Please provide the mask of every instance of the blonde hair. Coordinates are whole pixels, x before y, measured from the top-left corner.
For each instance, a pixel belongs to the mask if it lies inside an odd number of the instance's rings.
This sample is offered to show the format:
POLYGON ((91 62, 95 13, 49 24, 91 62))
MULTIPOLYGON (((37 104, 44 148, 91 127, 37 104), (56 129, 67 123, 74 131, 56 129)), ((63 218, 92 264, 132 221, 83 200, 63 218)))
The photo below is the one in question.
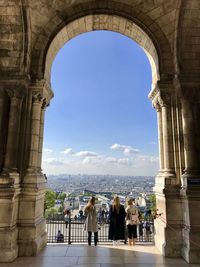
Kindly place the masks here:
POLYGON ((120 200, 118 196, 115 196, 113 199, 112 209, 117 211, 117 213, 119 213, 120 207, 120 200))
POLYGON ((92 206, 93 208, 95 204, 95 198, 93 195, 89 200, 85 208, 85 210, 89 210, 92 206))

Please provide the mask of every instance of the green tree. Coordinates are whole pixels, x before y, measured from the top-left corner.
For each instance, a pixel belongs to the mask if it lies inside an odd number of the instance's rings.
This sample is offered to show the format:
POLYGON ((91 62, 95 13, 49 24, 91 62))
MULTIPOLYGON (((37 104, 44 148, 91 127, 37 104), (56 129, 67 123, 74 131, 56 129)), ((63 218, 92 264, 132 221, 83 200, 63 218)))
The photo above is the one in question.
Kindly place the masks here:
POLYGON ((45 217, 47 218, 49 216, 53 215, 58 214, 58 210, 54 208, 49 208, 51 209, 46 210, 45 217))
POLYGON ((45 192, 44 207, 44 212, 45 214, 46 210, 51 208, 54 207, 56 198, 56 193, 49 189, 45 192))
POLYGON ((58 209, 59 214, 60 213, 63 213, 64 209, 64 206, 62 204, 58 209))
POLYGON ((66 193, 62 192, 64 193, 60 193, 57 197, 58 200, 60 200, 64 201, 66 197, 66 193))
POLYGON ((151 210, 152 212, 156 212, 156 198, 155 194, 153 194, 149 196, 149 199, 151 203, 151 210))

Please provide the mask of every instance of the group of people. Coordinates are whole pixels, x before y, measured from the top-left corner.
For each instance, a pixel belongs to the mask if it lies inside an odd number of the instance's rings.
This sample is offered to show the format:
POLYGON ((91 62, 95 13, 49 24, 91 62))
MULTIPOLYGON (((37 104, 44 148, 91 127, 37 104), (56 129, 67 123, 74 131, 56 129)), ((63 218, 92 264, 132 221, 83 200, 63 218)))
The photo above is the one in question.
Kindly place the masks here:
MULTIPOLYGON (((126 209, 120 204, 120 200, 118 196, 115 196, 112 204, 109 211, 109 231, 108 235, 110 240, 113 240, 113 245, 119 244, 120 240, 124 240, 125 234, 125 223, 126 221, 128 240, 128 245, 135 245, 135 241, 137 237, 137 224, 140 224, 139 217, 139 213, 133 199, 129 199, 127 205, 126 209)), ((86 207, 85 208, 85 212, 86 218, 84 226, 84 230, 88 232, 88 245, 91 246, 91 242, 92 232, 94 233, 94 244, 96 247, 98 240, 98 225, 97 214, 95 204, 95 197, 91 197, 86 207)))

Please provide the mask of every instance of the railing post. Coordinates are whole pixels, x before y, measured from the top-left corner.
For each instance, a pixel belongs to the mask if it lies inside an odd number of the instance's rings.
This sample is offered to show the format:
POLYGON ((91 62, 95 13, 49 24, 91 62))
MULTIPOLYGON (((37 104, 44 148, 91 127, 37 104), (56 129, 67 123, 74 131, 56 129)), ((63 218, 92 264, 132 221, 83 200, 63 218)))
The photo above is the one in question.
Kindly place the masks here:
POLYGON ((71 242, 71 216, 69 216, 69 222, 68 235, 68 243, 70 246, 71 242))
POLYGON ((124 225, 125 231, 124 244, 127 244, 127 226, 125 222, 124 225))

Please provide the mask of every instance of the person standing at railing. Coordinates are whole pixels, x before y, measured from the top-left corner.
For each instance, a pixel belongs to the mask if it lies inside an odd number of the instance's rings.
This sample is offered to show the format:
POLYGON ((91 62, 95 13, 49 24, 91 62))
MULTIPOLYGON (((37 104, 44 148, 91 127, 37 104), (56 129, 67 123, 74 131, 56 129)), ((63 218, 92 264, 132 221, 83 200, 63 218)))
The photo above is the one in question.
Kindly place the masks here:
POLYGON ((91 197, 87 204, 85 208, 85 214, 86 218, 84 228, 84 230, 88 232, 88 245, 91 246, 92 231, 93 233, 94 231, 94 243, 96 247, 98 240, 98 233, 97 218, 97 214, 95 204, 95 196, 91 197))
POLYGON ((71 218, 71 214, 70 210, 67 210, 67 208, 64 212, 64 217, 66 225, 66 229, 69 223, 71 218))
POLYGON ((135 241, 137 237, 137 224, 141 223, 140 222, 139 217, 139 213, 137 208, 135 204, 133 199, 129 199, 127 203, 128 205, 126 209, 126 223, 127 227, 128 241, 128 245, 135 245, 135 241))
POLYGON ((123 205, 120 204, 120 200, 118 196, 115 196, 113 200, 113 203, 110 208, 109 217, 110 224, 109 229, 109 239, 112 240, 113 240, 113 245, 118 245, 120 242, 120 240, 124 240, 125 238, 125 219, 126 213, 123 205))

